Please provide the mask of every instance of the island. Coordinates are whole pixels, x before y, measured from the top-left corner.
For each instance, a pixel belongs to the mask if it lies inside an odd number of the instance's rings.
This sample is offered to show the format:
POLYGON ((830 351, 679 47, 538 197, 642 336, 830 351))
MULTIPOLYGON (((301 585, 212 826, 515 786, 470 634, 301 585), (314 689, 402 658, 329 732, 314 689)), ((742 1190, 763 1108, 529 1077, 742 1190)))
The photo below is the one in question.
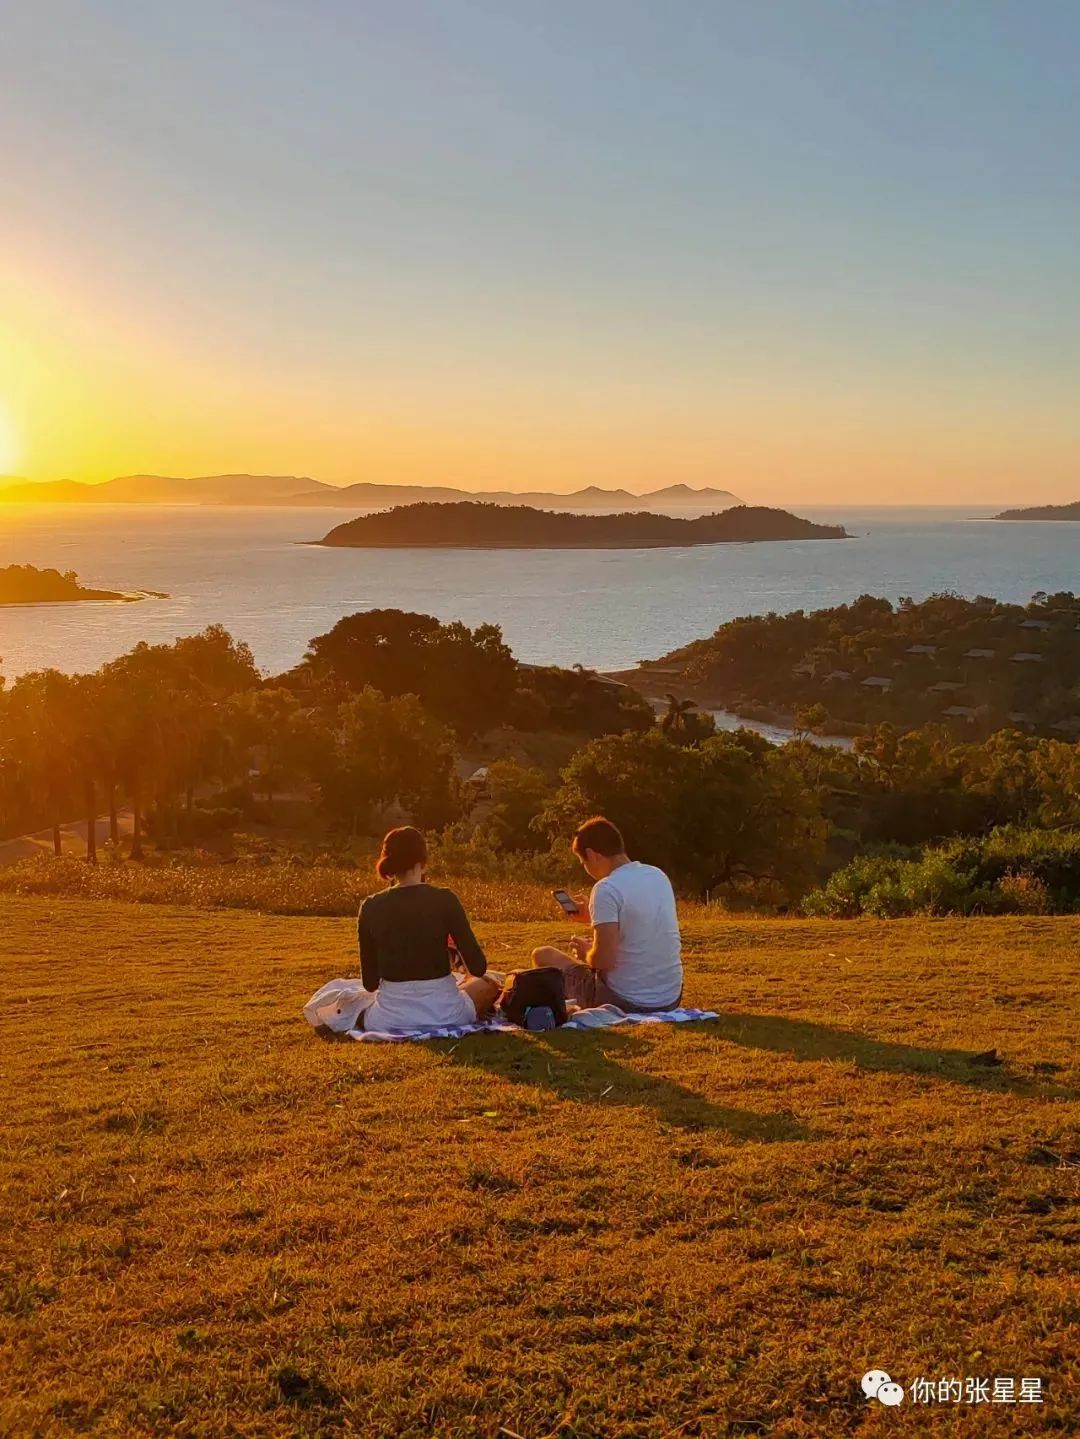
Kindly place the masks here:
POLYGON ((424 502, 363 516, 334 527, 317 545, 354 548, 480 548, 591 549, 677 547, 732 543, 850 538, 842 526, 816 524, 779 509, 740 506, 690 519, 644 512, 586 515, 474 502, 439 504, 424 502))
POLYGON ((13 565, 0 568, 0 606, 95 601, 133 602, 147 597, 166 598, 161 593, 149 591, 125 593, 82 587, 74 571, 61 572, 53 568, 40 569, 30 565, 13 565))
POLYGON ((997 520, 1008 521, 1080 521, 1080 500, 1066 504, 1038 506, 1006 510, 992 518, 997 520))
POLYGON ((819 610, 737 617, 721 625, 711 634, 628 671, 610 672, 609 677, 630 683, 649 699, 692 700, 698 705, 808 733, 858 735, 886 721, 900 732, 941 724, 959 739, 980 739, 1003 727, 1065 741, 1080 741, 1080 595, 1038 592, 1027 605, 942 593, 921 601, 864 595, 850 603, 819 610))

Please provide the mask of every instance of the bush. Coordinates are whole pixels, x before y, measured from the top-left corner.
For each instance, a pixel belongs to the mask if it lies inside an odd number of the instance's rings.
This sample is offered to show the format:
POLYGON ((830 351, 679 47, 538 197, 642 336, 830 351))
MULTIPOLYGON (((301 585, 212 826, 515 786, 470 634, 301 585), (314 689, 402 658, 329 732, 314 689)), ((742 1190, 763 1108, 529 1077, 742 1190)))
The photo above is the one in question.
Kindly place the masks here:
POLYGON ((220 790, 207 796, 205 802, 208 808, 225 808, 239 811, 248 817, 259 805, 250 786, 238 784, 220 790))
POLYGON ((917 859, 860 856, 830 877, 826 884, 807 896, 802 907, 808 915, 837 918, 871 915, 879 917, 984 913, 1039 914, 1076 912, 1080 907, 1080 834, 1073 831, 1026 830, 1004 826, 979 839, 954 840, 928 849, 917 859))
POLYGON ((189 810, 175 809, 161 809, 147 818, 147 832, 155 836, 160 842, 172 846, 189 846, 216 836, 234 833, 244 820, 244 814, 236 808, 195 806, 189 810))
POLYGON ((544 771, 538 767, 522 765, 513 760, 498 760, 490 765, 476 808, 482 816, 474 831, 494 854, 535 854, 548 848, 548 840, 538 822, 552 791, 552 785, 544 771))
POLYGON ((556 845, 539 853, 509 852, 501 847, 481 828, 463 839, 451 829, 429 842, 432 871, 462 879, 509 885, 524 883, 542 886, 549 895, 552 887, 592 885, 571 856, 568 844, 556 845))
POLYGON ((997 890, 1009 912, 1021 914, 1047 914, 1052 912, 1052 902, 1050 893, 1044 881, 1030 872, 1021 871, 1004 875, 997 885, 997 890))

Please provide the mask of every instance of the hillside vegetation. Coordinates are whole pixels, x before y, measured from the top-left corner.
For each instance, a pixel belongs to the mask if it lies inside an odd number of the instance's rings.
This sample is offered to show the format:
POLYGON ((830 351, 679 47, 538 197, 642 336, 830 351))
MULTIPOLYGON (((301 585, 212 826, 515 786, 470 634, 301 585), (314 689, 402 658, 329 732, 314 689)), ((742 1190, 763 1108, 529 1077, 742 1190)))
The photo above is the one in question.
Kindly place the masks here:
POLYGON ((1038 593, 1026 607, 982 596, 972 600, 946 593, 918 602, 903 598, 896 607, 886 598, 864 595, 853 603, 810 612, 741 617, 719 626, 711 635, 642 665, 632 677, 651 691, 680 685, 695 696, 749 715, 766 708, 787 715, 820 706, 817 729, 848 731, 887 721, 900 728, 913 729, 930 722, 942 723, 963 734, 984 735, 1007 725, 1036 733, 1076 739, 1080 734, 1080 596, 1038 593))
MULTIPOLYGON (((385 1047, 322 1044, 300 1019, 299 1006, 323 980, 354 967, 352 923, 81 902, 0 900, 5 1025, 0 1337, 6 1358, 0 1433, 401 1437, 405 1439, 554 1435, 582 1439, 879 1434, 890 1416, 860 1394, 861 1373, 880 1365, 906 1386, 918 1376, 1039 1376, 1042 1405, 931 1405, 896 1417, 914 1434, 1007 1435, 1073 1431, 1080 1419, 1075 1270, 1080 1114, 1074 921, 1032 920, 881 924, 689 922, 687 1000, 722 1012, 716 1023, 385 1047)), ((506 966, 562 931, 559 920, 480 927, 492 962, 506 966)))
POLYGON ((717 732, 713 717, 672 694, 658 715, 635 689, 592 672, 519 664, 494 625, 442 624, 432 616, 377 610, 347 616, 312 641, 304 661, 287 674, 264 682, 247 647, 217 625, 168 645, 140 645, 89 676, 29 673, 0 688, 0 839, 17 841, 0 859, 0 890, 273 908, 287 912, 341 913, 369 878, 373 853, 384 830, 406 818, 428 830, 437 869, 502 894, 567 883, 569 837, 587 814, 606 814, 620 825, 632 853, 665 869, 682 895, 739 909, 790 910, 804 903, 828 913, 1068 913, 1080 908, 1080 846, 1069 837, 1080 824, 1080 750, 1074 742, 1001 729, 982 740, 938 724, 906 731, 884 722, 856 737, 850 749, 812 744, 813 706, 800 714, 801 738, 779 746, 748 730, 717 732), (63 855, 65 826, 82 811, 88 867, 13 862, 33 834, 63 855), (109 864, 97 865, 99 832, 109 864))
POLYGON ((364 547, 567 548, 635 548, 804 539, 846 539, 843 526, 819 525, 782 510, 742 505, 693 519, 644 512, 609 515, 574 514, 541 510, 528 507, 464 502, 451 504, 418 503, 360 517, 335 527, 319 543, 327 546, 364 547))

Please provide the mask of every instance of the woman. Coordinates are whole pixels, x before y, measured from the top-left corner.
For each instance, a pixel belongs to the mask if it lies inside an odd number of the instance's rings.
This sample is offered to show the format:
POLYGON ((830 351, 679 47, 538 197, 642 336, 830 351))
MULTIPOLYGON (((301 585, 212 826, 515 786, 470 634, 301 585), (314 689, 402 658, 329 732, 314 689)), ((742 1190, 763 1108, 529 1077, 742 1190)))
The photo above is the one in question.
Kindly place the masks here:
POLYGON ((474 935, 459 899, 452 891, 427 884, 424 874, 428 851, 422 834, 413 827, 400 827, 386 834, 376 869, 381 879, 390 881, 391 887, 367 898, 359 908, 358 938, 363 985, 377 996, 363 1016, 364 1029, 407 1031, 471 1024, 492 1008, 501 987, 487 972, 486 958, 474 935), (450 946, 459 951, 471 978, 458 980, 451 970, 450 946))

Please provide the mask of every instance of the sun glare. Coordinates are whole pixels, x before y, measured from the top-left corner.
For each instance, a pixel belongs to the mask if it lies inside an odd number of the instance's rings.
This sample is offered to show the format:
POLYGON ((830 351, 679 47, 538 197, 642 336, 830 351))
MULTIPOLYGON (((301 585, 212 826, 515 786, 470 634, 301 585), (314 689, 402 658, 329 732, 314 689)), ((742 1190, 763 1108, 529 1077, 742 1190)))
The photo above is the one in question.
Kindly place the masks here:
POLYGON ((19 453, 19 448, 13 423, 4 407, 0 404, 0 476, 9 474, 13 472, 17 464, 19 453))

